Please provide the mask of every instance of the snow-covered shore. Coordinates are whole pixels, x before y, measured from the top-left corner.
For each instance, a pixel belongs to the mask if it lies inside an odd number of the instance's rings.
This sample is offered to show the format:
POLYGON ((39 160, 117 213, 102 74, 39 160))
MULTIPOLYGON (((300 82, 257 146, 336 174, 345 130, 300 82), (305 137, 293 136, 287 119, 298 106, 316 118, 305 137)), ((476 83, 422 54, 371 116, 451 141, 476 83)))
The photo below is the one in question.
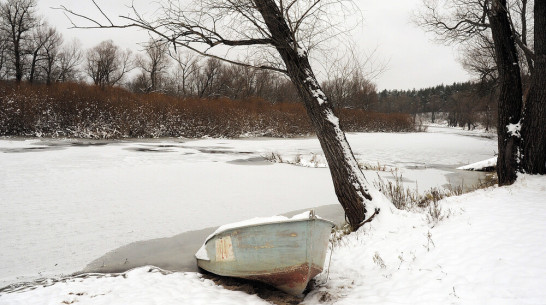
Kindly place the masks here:
POLYGON ((307 296, 306 304, 317 304, 325 294, 337 304, 543 304, 546 299, 546 259, 546 245, 544 241, 546 237, 546 177, 521 176, 513 186, 491 188, 443 200, 441 206, 447 218, 435 225, 430 224, 421 214, 401 212, 391 221, 374 223, 345 239, 339 248, 334 249, 330 272, 330 279, 323 287, 307 296))
MULTIPOLYGON (((0 286, 38 278, 65 275, 81 270, 89 263, 110 251, 133 242, 174 236, 183 232, 211 227, 255 217, 267 217, 293 211, 337 203, 328 169, 296 166, 268 162, 262 157, 274 152, 289 160, 302 156, 321 155, 320 146, 316 138, 288 139, 207 139, 192 141, 173 139, 130 141, 100 141, 49 139, 0 140, 0 221, 0 243, 4 247, 0 254, 0 286)), ((476 173, 454 170, 458 166, 489 158, 494 154, 497 141, 447 129, 432 129, 425 133, 383 133, 349 134, 348 138, 359 161, 373 165, 378 164, 400 168, 407 186, 425 190, 451 182, 457 185, 453 178, 463 174, 480 175, 476 173)), ((372 180, 379 174, 386 180, 392 176, 389 172, 366 171, 367 178, 372 180)), ((468 183, 471 179, 463 176, 458 178, 468 183)))
MULTIPOLYGON (((274 152, 286 160, 310 160, 321 154, 317 139, 207 139, 192 141, 177 139, 101 142, 74 140, 0 139, 0 239, 0 286, 40 278, 58 278, 83 269, 86 265, 109 251, 136 241, 175 236, 179 233, 251 218, 275 215, 290 211, 336 203, 328 169, 303 162, 298 166, 268 162, 265 157, 274 152)), ((514 186, 488 189, 440 201, 445 219, 438 223, 430 223, 425 214, 399 211, 390 216, 383 214, 359 231, 344 238, 333 250, 328 279, 326 271, 316 278, 317 287, 302 300, 306 304, 543 304, 546 296, 542 288, 546 283, 546 246, 542 245, 546 235, 546 178, 533 176, 521 176, 514 186)), ((227 290, 193 272, 170 272, 147 266, 116 275, 94 275, 66 278, 60 282, 51 281, 14 293, 0 293, 0 304, 57 304, 61 303, 94 304, 259 304, 266 301, 242 292, 227 290)), ((424 191, 431 187, 441 187, 459 175, 482 175, 455 169, 463 165, 490 158, 495 155, 496 140, 454 129, 433 127, 426 133, 398 134, 385 133, 349 134, 348 138, 359 161, 366 164, 400 168, 407 186, 424 191)), ((390 172, 364 171, 370 181, 379 175, 388 180, 390 172)))
MULTIPOLYGON (((543 288, 546 284, 546 246, 543 241, 546 236, 546 177, 521 176, 513 186, 491 188, 443 200, 441 206, 447 218, 433 226, 423 214, 400 211, 387 218, 381 217, 345 238, 334 248, 330 265, 317 279, 317 287, 303 300, 304 304, 533 304, 543 304, 546 294, 543 288)), ((169 273, 150 267, 141 267, 117 276, 92 276, 67 279, 51 285, 39 285, 16 292, 0 294, 0 305, 25 304, 160 304, 176 303, 193 304, 269 304, 256 296, 224 289, 194 273, 169 273)))

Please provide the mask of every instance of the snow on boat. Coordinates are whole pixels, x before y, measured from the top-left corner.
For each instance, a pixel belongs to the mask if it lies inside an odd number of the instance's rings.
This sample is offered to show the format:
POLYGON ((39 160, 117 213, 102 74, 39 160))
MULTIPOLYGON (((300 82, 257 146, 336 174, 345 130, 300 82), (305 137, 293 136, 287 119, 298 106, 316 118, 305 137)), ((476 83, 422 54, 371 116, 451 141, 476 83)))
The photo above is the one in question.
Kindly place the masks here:
POLYGON ((218 275, 242 278, 263 282, 289 294, 300 295, 305 289, 309 281, 322 271, 325 259, 332 227, 334 223, 316 216, 313 210, 288 218, 281 216, 277 216, 270 218, 259 218, 223 226, 209 236, 201 248, 196 254, 197 263, 200 268, 218 275))

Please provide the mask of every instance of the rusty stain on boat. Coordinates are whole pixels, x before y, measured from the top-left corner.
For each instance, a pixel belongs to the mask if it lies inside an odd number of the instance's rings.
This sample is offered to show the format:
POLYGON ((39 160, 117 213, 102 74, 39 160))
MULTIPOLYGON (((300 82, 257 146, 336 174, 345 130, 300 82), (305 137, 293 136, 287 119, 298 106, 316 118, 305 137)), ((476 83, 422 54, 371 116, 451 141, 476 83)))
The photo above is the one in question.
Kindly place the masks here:
POLYGON ((216 256, 216 260, 219 261, 233 261, 235 260, 235 256, 234 256, 232 244, 230 236, 226 236, 215 241, 216 256))

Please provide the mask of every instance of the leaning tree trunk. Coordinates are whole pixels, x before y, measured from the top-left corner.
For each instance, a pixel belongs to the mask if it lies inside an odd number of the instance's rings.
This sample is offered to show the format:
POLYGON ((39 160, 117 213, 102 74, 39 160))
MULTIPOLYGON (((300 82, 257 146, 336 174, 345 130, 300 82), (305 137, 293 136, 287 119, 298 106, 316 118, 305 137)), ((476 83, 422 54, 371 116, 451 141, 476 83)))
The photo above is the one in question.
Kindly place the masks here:
POLYGON ((524 108, 524 117, 522 123, 523 155, 523 168, 525 172, 533 174, 546 174, 546 1, 542 0, 536 0, 534 6, 534 45, 535 57, 530 90, 524 108))
POLYGON ((358 229, 365 217, 366 210, 365 203, 372 200, 368 187, 368 183, 359 167, 343 132, 340 128, 337 117, 333 113, 333 109, 327 98, 320 88, 309 63, 307 54, 297 44, 278 7, 273 0, 254 0, 255 5, 262 16, 271 34, 274 45, 285 63, 289 76, 296 87, 299 95, 303 102, 314 127, 328 163, 333 181, 336 194, 340 203, 343 207, 347 218, 353 230, 358 229))
POLYGON ((504 185, 511 184, 517 179, 517 172, 520 168, 520 146, 521 140, 518 126, 520 123, 522 104, 522 86, 517 51, 506 9, 506 0, 493 0, 491 10, 488 17, 489 18, 495 49, 495 54, 497 66, 499 74, 500 91, 498 103, 498 125, 497 129, 498 137, 498 153, 497 170, 499 185, 504 185))

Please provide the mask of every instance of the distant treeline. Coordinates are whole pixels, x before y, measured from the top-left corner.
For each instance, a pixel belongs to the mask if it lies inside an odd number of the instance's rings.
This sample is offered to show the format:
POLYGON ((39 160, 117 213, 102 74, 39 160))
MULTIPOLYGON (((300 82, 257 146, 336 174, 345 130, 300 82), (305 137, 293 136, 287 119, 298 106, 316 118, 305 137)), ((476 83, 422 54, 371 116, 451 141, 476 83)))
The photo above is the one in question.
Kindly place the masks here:
MULTIPOLYGON (((0 81, 0 136, 35 136, 97 138, 152 137, 229 137, 252 136, 290 137, 312 135, 314 131, 302 104, 285 102, 273 103, 254 97, 237 100, 225 98, 182 98, 159 93, 134 93, 119 87, 105 87, 75 83, 39 84, 31 84, 24 82, 0 81)), ((342 127, 347 131, 414 131, 414 125, 409 114, 385 114, 355 109, 337 109, 342 127)))
POLYGON ((497 101, 498 92, 495 82, 489 82, 477 83, 469 82, 463 82, 450 85, 443 85, 417 90, 384 90, 379 93, 377 107, 372 107, 372 110, 387 113, 397 112, 411 114, 415 118, 418 113, 430 113, 432 122, 434 123, 438 113, 447 114, 447 121, 450 126, 458 126, 472 129, 480 125, 486 129, 495 128, 497 119, 497 101))

